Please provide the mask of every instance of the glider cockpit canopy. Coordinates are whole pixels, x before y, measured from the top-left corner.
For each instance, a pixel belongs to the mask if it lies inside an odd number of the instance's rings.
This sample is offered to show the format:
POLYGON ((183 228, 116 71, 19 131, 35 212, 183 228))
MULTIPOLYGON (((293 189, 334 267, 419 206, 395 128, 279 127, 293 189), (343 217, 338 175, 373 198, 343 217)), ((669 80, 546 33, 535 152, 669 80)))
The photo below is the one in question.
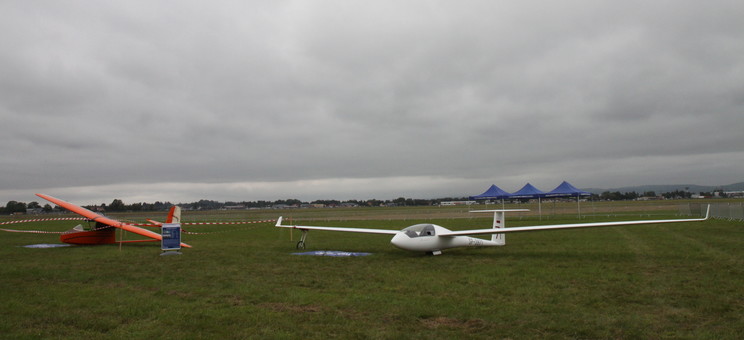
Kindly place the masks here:
POLYGON ((430 224, 415 224, 417 225, 410 226, 402 230, 408 237, 413 238, 427 236, 436 236, 436 230, 434 225, 430 224))

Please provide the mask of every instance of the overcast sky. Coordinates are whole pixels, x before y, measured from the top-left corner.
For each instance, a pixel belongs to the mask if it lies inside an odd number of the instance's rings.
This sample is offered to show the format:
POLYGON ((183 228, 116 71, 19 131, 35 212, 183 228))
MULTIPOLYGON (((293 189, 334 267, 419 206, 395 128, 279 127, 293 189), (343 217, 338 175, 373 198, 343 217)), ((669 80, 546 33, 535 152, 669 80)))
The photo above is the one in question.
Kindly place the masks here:
POLYGON ((346 1, 12 1, 0 1, 0 201, 43 201, 32 194, 41 192, 80 204, 109 203, 117 197, 127 203, 161 201, 314 199, 427 198, 480 194, 492 184, 513 192, 528 182, 547 192, 565 180, 581 188, 657 184, 722 185, 744 181, 744 1, 346 1))

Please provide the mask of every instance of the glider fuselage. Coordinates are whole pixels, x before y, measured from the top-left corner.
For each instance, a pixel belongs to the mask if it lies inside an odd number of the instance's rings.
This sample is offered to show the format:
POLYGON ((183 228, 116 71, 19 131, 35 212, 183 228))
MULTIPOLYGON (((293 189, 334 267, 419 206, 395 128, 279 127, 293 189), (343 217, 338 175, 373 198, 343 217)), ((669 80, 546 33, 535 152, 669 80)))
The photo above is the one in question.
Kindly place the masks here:
POLYGON ((439 234, 450 232, 449 229, 433 224, 418 224, 406 228, 394 235, 390 242, 394 246, 401 249, 411 251, 433 252, 434 253, 446 249, 461 247, 471 247, 498 246, 502 244, 483 239, 466 236, 439 236, 439 234))
POLYGON ((86 245, 91 245, 112 244, 116 243, 115 232, 116 228, 106 228, 98 230, 82 231, 72 230, 60 235, 60 241, 67 244, 86 245))

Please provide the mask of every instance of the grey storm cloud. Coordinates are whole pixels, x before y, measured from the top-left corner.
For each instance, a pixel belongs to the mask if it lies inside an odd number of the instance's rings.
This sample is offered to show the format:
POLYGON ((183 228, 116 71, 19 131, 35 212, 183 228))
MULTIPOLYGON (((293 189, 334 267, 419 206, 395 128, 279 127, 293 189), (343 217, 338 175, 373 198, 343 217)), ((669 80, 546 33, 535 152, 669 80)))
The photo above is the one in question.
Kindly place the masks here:
POLYGON ((742 181, 744 82, 744 5, 734 1, 629 1, 572 1, 554 2, 510 1, 215 1, 40 2, 7 1, 0 4, 0 143, 0 200, 31 200, 33 192, 42 191, 72 200, 186 200, 204 198, 223 200, 350 198, 424 197, 477 194, 493 183, 512 191, 529 181, 547 191, 565 179, 580 187, 606 187, 641 184, 725 184, 742 181))

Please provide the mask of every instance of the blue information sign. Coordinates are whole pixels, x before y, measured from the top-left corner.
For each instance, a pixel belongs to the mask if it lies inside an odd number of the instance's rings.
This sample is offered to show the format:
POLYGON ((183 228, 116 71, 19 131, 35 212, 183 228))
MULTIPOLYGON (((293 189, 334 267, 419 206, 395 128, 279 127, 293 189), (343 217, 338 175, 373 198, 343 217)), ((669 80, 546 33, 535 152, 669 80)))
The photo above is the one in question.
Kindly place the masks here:
POLYGON ((163 251, 172 250, 180 250, 181 238, 181 225, 178 223, 172 223, 168 224, 163 224, 161 228, 162 236, 161 244, 161 248, 163 251))

